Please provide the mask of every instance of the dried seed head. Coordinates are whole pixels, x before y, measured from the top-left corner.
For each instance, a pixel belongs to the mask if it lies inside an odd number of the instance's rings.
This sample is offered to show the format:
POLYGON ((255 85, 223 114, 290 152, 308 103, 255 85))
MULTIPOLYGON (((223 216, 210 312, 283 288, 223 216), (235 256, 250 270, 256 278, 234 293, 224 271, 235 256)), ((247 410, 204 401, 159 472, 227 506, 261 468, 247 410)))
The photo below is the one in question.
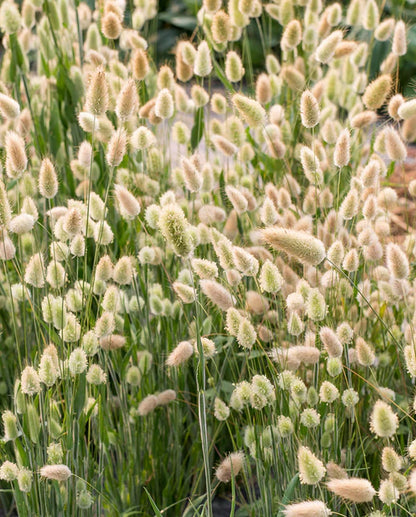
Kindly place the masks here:
POLYGON ((389 243, 386 248, 386 257, 387 267, 392 275, 394 277, 402 280, 408 278, 409 274, 409 263, 406 255, 398 245, 394 243, 389 243))
POLYGON ((221 8, 222 0, 203 0, 203 8, 204 8, 206 12, 211 14, 216 12, 217 11, 221 8))
POLYGON ((285 517, 325 517, 330 516, 332 512, 328 509, 325 503, 320 501, 306 501, 301 503, 291 504, 286 506, 284 512, 285 517))
POLYGON ((392 98, 392 100, 397 97, 398 98, 402 97, 401 98, 400 100, 402 101, 399 105, 396 111, 397 115, 401 118, 405 120, 411 119, 411 118, 416 116, 416 99, 411 99, 403 103, 404 99, 401 95, 397 95, 392 98))
POLYGON ((150 69, 147 54, 143 49, 137 49, 133 54, 131 66, 132 66, 132 72, 135 79, 139 80, 143 80, 147 75, 150 69))
POLYGON ((14 131, 9 131, 5 137, 6 161, 6 170, 8 177, 15 178, 21 175, 26 169, 28 160, 26 153, 24 140, 14 131))
POLYGON ((120 120, 124 121, 137 111, 138 107, 138 100, 136 86, 134 79, 129 79, 125 84, 121 90, 117 98, 115 111, 120 120))
POLYGON ((376 28, 374 32, 374 37, 379 41, 387 41, 391 36, 395 27, 395 20, 392 18, 388 18, 384 20, 376 27, 376 28))
POLYGON ((204 279, 200 281, 201 291, 216 305, 222 310, 226 311, 234 305, 232 297, 230 293, 220 284, 214 280, 204 279))
POLYGON ((343 347, 340 341, 334 331, 328 327, 322 327, 319 334, 322 342, 330 358, 331 357, 341 357, 343 352, 343 347))
POLYGON ((0 93, 0 112, 3 117, 7 119, 16 119, 20 114, 20 106, 15 100, 8 96, 3 93, 0 93))
MULTIPOLYGON (((187 82, 192 78, 193 74, 193 63, 188 63, 184 58, 184 48, 189 48, 187 44, 188 42, 182 41, 177 44, 175 55, 175 62, 176 68, 175 66, 176 75, 179 80, 183 82, 187 82)), ((193 50, 194 52, 194 46, 190 45, 193 50)))
POLYGON ((194 348, 193 348, 192 344, 187 341, 182 341, 184 342, 179 343, 176 348, 172 351, 166 361, 167 366, 176 367, 182 364, 190 358, 194 352, 194 348))
POLYGON ((88 87, 86 99, 86 111, 97 117, 104 115, 108 108, 108 86, 105 72, 103 67, 98 67, 92 74, 88 87))
POLYGON ((303 170, 306 177, 311 184, 318 185, 322 184, 323 180, 323 174, 318 157, 316 155, 312 150, 305 146, 302 146, 300 153, 300 158, 303 170))
POLYGON ((122 31, 122 24, 120 18, 116 13, 112 12, 108 12, 102 17, 101 22, 101 30, 104 36, 109 39, 113 40, 118 39, 122 31))
POLYGON ((295 66, 291 65, 287 65, 282 68, 281 73, 282 78, 292 90, 302 90, 305 85, 305 77, 303 73, 298 70, 295 66))
POLYGON ((125 131, 123 128, 119 128, 118 130, 114 132, 108 144, 106 158, 107 162, 110 167, 117 167, 121 163, 126 152, 127 144, 127 136, 125 131))
POLYGON ((234 477, 238 475, 242 468, 244 464, 245 457, 243 452, 234 452, 227 456, 220 464, 215 471, 215 475, 220 482, 227 483, 234 477))
POLYGON ((376 492, 371 484, 368 480, 359 478, 351 478, 347 479, 331 479, 327 484, 327 489, 342 498, 355 503, 360 503, 371 502, 376 492))
POLYGON ((69 468, 65 465, 61 464, 55 465, 46 465, 40 469, 39 473, 40 473, 41 477, 48 479, 62 482, 68 480, 72 473, 69 468))
POLYGON ((58 180, 56 172, 54 166, 48 157, 42 161, 39 173, 39 191, 41 195, 48 199, 55 197, 58 191, 58 180))
POLYGON ((121 185, 115 185, 114 187, 117 200, 119 204, 121 214, 124 218, 128 219, 132 219, 136 217, 140 213, 141 207, 139 202, 126 188, 121 185))
POLYGON ((406 28, 405 23, 401 20, 396 23, 394 31, 392 47, 392 53, 396 56, 401 56, 405 55, 407 51, 406 28))
POLYGON ((396 161, 404 161, 407 155, 407 151, 406 147, 397 131, 391 127, 388 127, 385 131, 385 144, 387 153, 390 159, 396 161))
POLYGON ((5 186, 2 180, 0 178, 0 226, 2 229, 7 228, 11 220, 11 209, 5 186))
POLYGON ((349 163, 350 159, 350 134, 348 130, 344 129, 339 136, 336 142, 334 153, 334 164, 338 167, 344 167, 349 163))

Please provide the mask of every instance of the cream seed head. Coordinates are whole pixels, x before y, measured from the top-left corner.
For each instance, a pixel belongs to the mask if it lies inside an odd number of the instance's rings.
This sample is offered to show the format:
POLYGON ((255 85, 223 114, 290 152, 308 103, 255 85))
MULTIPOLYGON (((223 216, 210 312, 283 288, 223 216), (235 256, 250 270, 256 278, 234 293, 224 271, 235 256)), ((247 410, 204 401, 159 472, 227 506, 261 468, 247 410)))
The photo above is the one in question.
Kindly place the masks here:
POLYGON ((379 399, 374 405, 371 415, 370 420, 370 427, 371 431, 379 437, 386 438, 390 438, 396 433, 399 423, 397 414, 393 412, 390 406, 385 402, 379 399))
POLYGON ((58 191, 58 180, 55 168, 53 164, 49 158, 46 158, 42 161, 39 173, 39 191, 41 195, 48 199, 51 199, 55 197, 58 191))
POLYGON ((227 54, 225 64, 225 72, 227 79, 231 82, 237 82, 241 81, 244 75, 245 71, 244 67, 243 67, 241 59, 238 54, 234 51, 229 51, 227 54))
POLYGON ((193 252, 194 244, 192 237, 189 232, 189 224, 181 208, 175 204, 167 204, 161 209, 158 220, 158 225, 162 234, 172 247, 177 255, 184 257, 188 256, 193 252))
POLYGON ((350 132, 346 129, 341 132, 338 138, 335 145, 334 153, 334 157, 333 157, 335 165, 340 168, 345 166, 349 164, 350 158, 350 132))
POLYGON ((305 232, 274 227, 262 230, 263 237, 266 243, 279 250, 285 252, 302 263, 316 266, 322 262, 326 255, 325 249, 323 244, 320 240, 305 232))
POLYGON ((402 56, 406 54, 407 50, 407 45, 406 28, 405 23, 400 19, 395 26, 393 37, 392 48, 392 53, 396 56, 402 56))
POLYGON ((16 119, 20 114, 20 106, 15 100, 8 96, 3 93, 0 93, 0 112, 3 117, 7 119, 16 119))
POLYGON ((172 367, 177 367, 185 362, 193 355, 194 351, 192 344, 187 341, 183 341, 177 345, 175 349, 171 352, 166 361, 166 365, 172 367))
POLYGON ((155 114, 162 119, 168 119, 172 117, 174 113, 174 101, 171 92, 167 88, 163 88, 159 93, 156 100, 155 108, 155 114))
POLYGON ((108 86, 105 72, 103 68, 99 67, 96 71, 93 72, 91 77, 87 92, 86 103, 86 111, 96 117, 104 115, 108 108, 109 99, 108 86))
POLYGON ((46 465, 41 468, 39 472, 40 476, 46 479, 59 481, 62 482, 67 481, 72 474, 71 470, 65 465, 61 464, 57 464, 55 465, 46 465))
POLYGON ((383 74, 369 84, 366 89, 363 95, 363 102, 366 107, 371 110, 375 110, 380 108, 385 102, 390 92, 392 85, 392 77, 388 74, 383 74))
POLYGON ((236 477, 244 466, 245 457, 243 452, 233 452, 224 459, 216 469, 215 474, 216 477, 220 482, 227 483, 234 477, 236 477))
POLYGON ((194 72, 196 76, 202 77, 206 77, 211 73, 212 69, 212 65, 210 51, 207 41, 202 41, 199 45, 196 54, 194 64, 194 72))
POLYGON ((304 501, 304 502, 292 504, 286 506, 284 512, 285 517, 325 517, 330 516, 332 512, 328 508, 324 502, 318 501, 304 501))
POLYGON ((343 34, 341 30, 336 30, 324 39, 317 48, 315 54, 316 60, 324 64, 329 63, 333 57, 336 49, 337 44, 340 43, 343 38, 343 34))
POLYGON ((309 128, 313 128, 318 124, 319 120, 320 112, 318 102, 312 93, 308 90, 302 93, 301 99, 300 110, 302 123, 304 127, 309 128))
POLYGON ((362 503, 371 502, 375 496, 376 492, 371 484, 368 480, 360 478, 350 478, 348 479, 331 479, 326 485, 329 491, 342 498, 355 503, 362 503))
POLYGON ((322 462, 311 452, 309 448, 300 445, 297 456, 299 468, 299 474, 300 480, 302 484, 315 485, 321 481, 325 474, 326 470, 322 462))
POLYGON ((233 104, 250 128, 254 128, 260 125, 264 122, 266 114, 262 106, 256 101, 245 96, 241 94, 235 94, 232 98, 232 102, 233 104))
POLYGON ((233 299, 231 295, 228 290, 215 280, 208 280, 204 279, 200 280, 200 284, 202 292, 217 306, 222 310, 226 311, 234 305, 233 299))
POLYGON ((13 179, 21 175, 26 169, 28 160, 25 148, 25 142, 15 131, 10 131, 6 133, 5 139, 6 159, 6 172, 9 177, 13 179))

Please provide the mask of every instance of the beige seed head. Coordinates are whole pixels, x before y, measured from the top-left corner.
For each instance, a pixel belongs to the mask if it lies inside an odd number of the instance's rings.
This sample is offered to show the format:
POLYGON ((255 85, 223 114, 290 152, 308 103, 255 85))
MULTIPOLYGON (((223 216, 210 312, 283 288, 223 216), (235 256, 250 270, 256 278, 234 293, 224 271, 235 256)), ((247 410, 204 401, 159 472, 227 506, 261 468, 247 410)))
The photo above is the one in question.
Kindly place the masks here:
POLYGON ((348 479, 331 479, 327 484, 327 489, 342 498, 355 503, 360 503, 371 502, 376 493, 376 492, 371 484, 368 480, 359 478, 350 478, 348 479))
POLYGON ((290 255, 302 263, 316 266, 322 262, 326 255, 324 245, 320 240, 305 232, 275 227, 263 229, 262 234, 264 240, 273 247, 290 255))
POLYGON ((244 452, 234 452, 225 458, 216 469, 215 474, 218 480, 224 483, 228 483, 232 478, 238 475, 242 468, 244 463, 244 452))
POLYGON ((51 199, 55 197, 58 191, 58 180, 56 172, 54 166, 49 158, 46 158, 42 161, 39 173, 39 191, 42 196, 48 199, 51 199))
POLYGON ((68 480, 72 474, 69 468, 65 465, 61 464, 55 465, 46 465, 41 468, 39 472, 42 477, 47 479, 54 480, 62 482, 68 480))
POLYGON ((375 110, 380 108, 384 103, 389 94, 392 87, 392 77, 388 74, 383 74, 369 84, 366 89, 363 95, 363 101, 366 107, 371 110, 375 110))
POLYGON ((109 12, 103 16, 101 20, 101 30, 105 37, 112 40, 118 39, 122 31, 122 24, 119 16, 113 12, 109 12))
POLYGON ((90 79, 86 99, 86 111, 93 115, 98 117, 104 115, 108 108, 108 86, 105 72, 103 67, 98 67, 93 73, 90 79))

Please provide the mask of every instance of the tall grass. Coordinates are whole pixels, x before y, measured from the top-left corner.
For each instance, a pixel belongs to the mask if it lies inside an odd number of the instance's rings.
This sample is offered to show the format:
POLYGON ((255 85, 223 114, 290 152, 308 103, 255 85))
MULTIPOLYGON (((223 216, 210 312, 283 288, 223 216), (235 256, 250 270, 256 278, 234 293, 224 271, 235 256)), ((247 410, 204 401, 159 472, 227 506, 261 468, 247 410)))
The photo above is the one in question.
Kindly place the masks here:
POLYGON ((399 199, 389 180, 394 171, 403 173, 408 143, 416 141, 416 104, 400 95, 398 72, 407 49, 406 24, 388 17, 381 2, 353 0, 345 4, 298 0, 267 4, 250 0, 203 0, 192 39, 178 41, 171 63, 157 67, 154 42, 158 7, 156 2, 98 1, 94 11, 84 2, 25 0, 21 6, 7 0, 0 5, 0 21, 5 49, 0 66, 0 157, 3 167, 0 189, 1 328, 0 373, 3 437, 0 443, 1 506, 8 515, 214 516, 217 499, 229 500, 231 516, 379 516, 413 515, 416 510, 416 462, 414 380, 416 376, 414 275, 415 239, 411 224, 395 236, 396 212, 414 201, 415 184, 406 185, 407 201, 399 199), (386 56, 376 77, 369 77, 375 46, 384 45, 386 56), (257 72, 252 63, 260 48, 265 68, 257 72), (279 55, 271 52, 278 37, 279 55))

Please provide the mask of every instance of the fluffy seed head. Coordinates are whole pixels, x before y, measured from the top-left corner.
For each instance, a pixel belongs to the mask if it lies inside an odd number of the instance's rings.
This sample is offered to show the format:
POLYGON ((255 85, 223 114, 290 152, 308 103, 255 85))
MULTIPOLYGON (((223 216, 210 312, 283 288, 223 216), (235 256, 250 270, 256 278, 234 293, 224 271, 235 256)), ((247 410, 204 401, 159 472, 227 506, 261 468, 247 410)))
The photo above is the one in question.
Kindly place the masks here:
POLYGON ((396 433, 399 423, 397 414, 393 412, 390 406, 385 402, 379 399, 374 405, 371 415, 370 420, 370 428, 373 433, 380 437, 385 438, 390 438, 396 433))
POLYGON ((322 262, 326 255, 324 245, 320 240, 305 232, 301 231, 290 230, 282 228, 273 227, 262 230, 262 235, 266 243, 270 244, 274 248, 285 252, 302 263, 316 266, 322 262))
POLYGON ((108 108, 108 86, 104 68, 98 67, 92 74, 87 91, 86 102, 86 111, 97 117, 104 115, 108 108))
POLYGON ((336 142, 334 153, 334 157, 333 157, 335 165, 340 168, 345 166, 349 163, 350 159, 350 134, 348 130, 344 129, 339 136, 336 142))
POLYGON ((0 93, 0 112, 3 117, 7 119, 16 119, 20 114, 20 106, 15 100, 8 96, 3 93, 0 93))
POLYGON ((366 107, 371 110, 375 110, 380 108, 385 102, 388 96, 392 86, 392 77, 388 74, 383 74, 369 84, 366 89, 363 95, 363 101, 366 107))
POLYGON ((158 225, 162 234, 171 245, 178 256, 186 257, 190 255, 194 246, 193 240, 189 232, 189 224, 181 208, 175 204, 166 204, 159 213, 158 225))
POLYGON ((162 119, 168 119, 172 117, 174 112, 174 103, 172 95, 170 91, 166 87, 159 92, 156 101, 155 108, 155 114, 162 119))
POLYGON ((262 106, 258 102, 243 95, 239 94, 235 94, 232 98, 233 105, 234 105, 250 128, 254 128, 260 125, 264 122, 265 118, 265 112, 262 106))
POLYGON ((203 293, 216 305, 222 310, 226 311, 234 305, 232 297, 228 290, 220 284, 214 280, 206 280, 204 279, 200 281, 200 285, 203 293))
POLYGON ((355 503, 360 503, 371 502, 376 492, 371 484, 368 480, 359 478, 351 478, 347 479, 331 479, 327 484, 327 489, 342 498, 355 503))
POLYGON ((299 468, 299 474, 300 480, 302 484, 315 485, 322 479, 325 474, 326 470, 322 462, 311 452, 309 448, 301 446, 298 451, 297 455, 299 468))
POLYGON ((406 28, 405 23, 401 20, 396 23, 394 31, 392 47, 392 53, 396 56, 401 56, 405 55, 407 51, 406 28))
POLYGON ((167 366, 176 367, 184 363, 193 355, 194 351, 192 344, 187 341, 183 341, 177 345, 175 349, 171 352, 166 361, 167 366))
POLYGON ((196 54, 194 64, 194 72, 196 76, 202 77, 206 77, 211 73, 212 67, 211 57, 209 47, 207 41, 202 41, 199 45, 196 54))
POLYGON ((318 123, 320 114, 318 102, 313 94, 307 89, 301 96, 301 101, 300 108, 302 124, 307 128, 311 128, 315 127, 318 123))
POLYGON ((65 465, 61 464, 55 465, 46 465, 41 468, 39 474, 40 472, 41 477, 48 479, 62 482, 68 480, 72 474, 69 468, 65 465))
POLYGON ((234 452, 227 456, 220 464, 215 471, 215 475, 219 481, 224 483, 228 483, 232 477, 236 477, 241 470, 244 464, 244 454, 241 452, 234 452))
POLYGON ((320 501, 306 501, 300 503, 292 504, 285 507, 284 513, 285 517, 325 517, 330 516, 332 512, 328 509, 325 503, 320 501))
POLYGON ((54 166, 49 158, 42 159, 42 161, 39 173, 39 191, 41 195, 48 199, 52 199, 57 194, 58 190, 58 180, 56 172, 54 166))
POLYGON ((5 138, 6 160, 6 170, 8 177, 15 178, 21 175, 26 169, 28 160, 26 154, 24 141, 15 131, 8 131, 5 138))

